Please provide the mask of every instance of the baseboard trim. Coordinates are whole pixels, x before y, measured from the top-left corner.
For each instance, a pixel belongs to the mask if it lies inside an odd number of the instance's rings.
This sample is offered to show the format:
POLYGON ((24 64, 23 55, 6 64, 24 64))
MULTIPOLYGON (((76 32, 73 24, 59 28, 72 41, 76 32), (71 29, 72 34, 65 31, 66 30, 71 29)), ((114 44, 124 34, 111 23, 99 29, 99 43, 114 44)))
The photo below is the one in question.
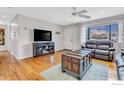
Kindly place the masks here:
MULTIPOLYGON (((36 58, 32 56, 30 56, 28 57, 18 58, 18 60, 24 60, 32 58, 36 58)), ((64 49, 62 50, 58 50, 51 54, 54 54, 56 52, 60 52, 64 51, 64 49)), ((50 54, 45 54, 45 55, 49 55, 50 54)), ((38 57, 40 57, 39 55, 38 57)), ((41 54, 41 56, 42 56, 42 55, 41 54)), ((44 55, 43 55, 43 56, 44 56, 44 55)))
POLYGON ((70 49, 64 49, 62 50, 69 51, 73 51, 70 49))

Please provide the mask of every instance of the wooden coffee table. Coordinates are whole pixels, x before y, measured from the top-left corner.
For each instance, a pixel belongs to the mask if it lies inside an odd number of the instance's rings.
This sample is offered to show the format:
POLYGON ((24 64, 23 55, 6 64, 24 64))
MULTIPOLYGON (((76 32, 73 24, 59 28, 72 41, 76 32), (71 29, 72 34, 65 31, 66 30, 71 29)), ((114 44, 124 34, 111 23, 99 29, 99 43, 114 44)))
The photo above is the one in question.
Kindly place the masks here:
POLYGON ((75 52, 71 52, 63 54, 62 57, 62 72, 65 72, 66 71, 76 76, 78 80, 79 78, 79 81, 86 72, 92 64, 91 61, 92 59, 91 54, 92 52, 88 50, 82 50, 75 52))

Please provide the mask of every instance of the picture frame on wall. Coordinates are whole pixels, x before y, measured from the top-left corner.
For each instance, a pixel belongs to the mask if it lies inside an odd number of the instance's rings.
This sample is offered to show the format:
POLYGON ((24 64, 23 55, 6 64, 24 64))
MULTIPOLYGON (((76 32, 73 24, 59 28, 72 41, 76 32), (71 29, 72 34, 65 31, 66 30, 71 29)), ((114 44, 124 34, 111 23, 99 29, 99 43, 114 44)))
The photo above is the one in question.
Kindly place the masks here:
POLYGON ((0 45, 4 45, 5 43, 5 30, 4 29, 0 29, 0 45))

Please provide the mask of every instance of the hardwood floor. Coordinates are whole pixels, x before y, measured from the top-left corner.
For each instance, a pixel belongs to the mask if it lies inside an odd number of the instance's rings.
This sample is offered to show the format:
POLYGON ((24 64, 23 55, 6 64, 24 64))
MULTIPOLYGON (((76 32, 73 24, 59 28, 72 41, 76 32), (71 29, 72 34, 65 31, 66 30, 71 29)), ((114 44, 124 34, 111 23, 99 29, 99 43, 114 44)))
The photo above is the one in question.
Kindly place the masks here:
MULTIPOLYGON (((60 53, 60 51, 53 54, 46 55, 38 57, 33 58, 29 58, 21 60, 16 60, 12 55, 11 56, 9 52, 5 51, 4 52, 0 52, 0 80, 45 80, 45 78, 40 75, 40 71, 41 72, 57 64, 61 63, 61 55, 63 52, 61 51, 60 53), (55 58, 55 63, 54 63, 50 61, 51 57, 51 56, 55 58)), ((94 60, 97 62, 98 62, 108 65, 109 69, 109 80, 115 80, 117 79, 116 72, 116 68, 115 63, 109 62, 93 59, 94 60)))

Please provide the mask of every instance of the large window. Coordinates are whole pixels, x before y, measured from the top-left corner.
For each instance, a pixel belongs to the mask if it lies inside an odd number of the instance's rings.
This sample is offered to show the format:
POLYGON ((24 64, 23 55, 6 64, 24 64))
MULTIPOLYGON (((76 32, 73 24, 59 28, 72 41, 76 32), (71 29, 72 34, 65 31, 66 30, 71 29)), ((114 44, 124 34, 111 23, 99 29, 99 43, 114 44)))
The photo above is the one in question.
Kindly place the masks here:
POLYGON ((113 41, 117 41, 118 39, 119 26, 118 24, 111 24, 111 40, 113 41))
POLYGON ((116 41, 118 36, 118 23, 114 23, 112 24, 100 25, 98 26, 88 27, 87 39, 90 40, 109 40, 116 41))

